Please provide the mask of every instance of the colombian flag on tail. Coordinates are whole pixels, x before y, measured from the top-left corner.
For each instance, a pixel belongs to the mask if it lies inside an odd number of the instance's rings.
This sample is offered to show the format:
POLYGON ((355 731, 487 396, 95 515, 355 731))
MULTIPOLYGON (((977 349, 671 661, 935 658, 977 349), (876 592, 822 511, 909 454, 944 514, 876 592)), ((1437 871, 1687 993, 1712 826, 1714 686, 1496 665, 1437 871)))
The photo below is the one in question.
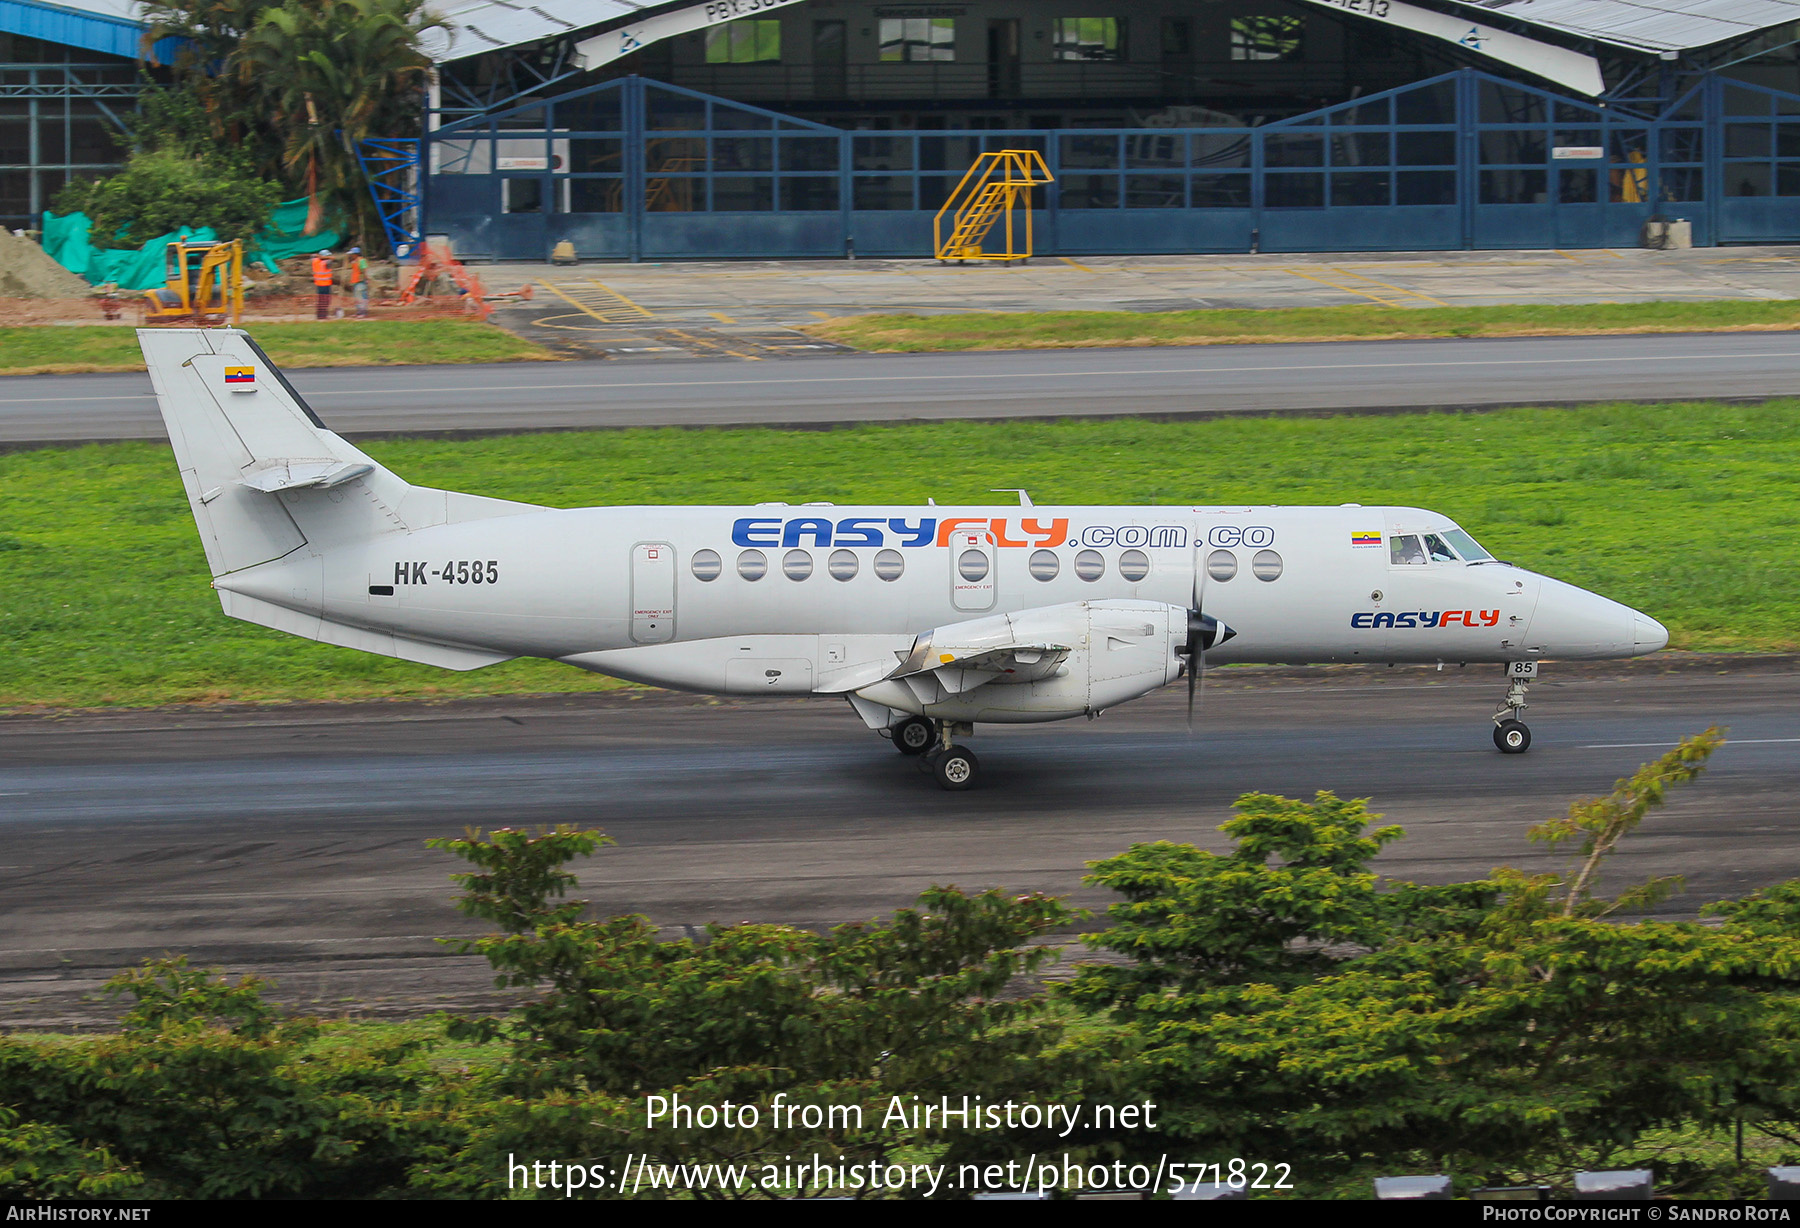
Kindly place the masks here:
POLYGON ((251 366, 225 366, 224 371, 224 381, 228 386, 247 387, 255 387, 255 368, 251 366))

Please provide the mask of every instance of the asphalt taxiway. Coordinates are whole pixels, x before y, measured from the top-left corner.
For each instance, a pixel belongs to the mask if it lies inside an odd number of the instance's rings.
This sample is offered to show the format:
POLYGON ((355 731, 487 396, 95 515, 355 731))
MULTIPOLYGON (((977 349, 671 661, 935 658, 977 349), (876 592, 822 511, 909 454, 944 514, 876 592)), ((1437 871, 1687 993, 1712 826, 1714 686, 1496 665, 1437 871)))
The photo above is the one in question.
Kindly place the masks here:
MULTIPOLYGON (((459 433, 650 426, 833 425, 958 419, 997 420, 1135 415, 1187 417, 1229 413, 1417 411, 1622 400, 1761 399, 1800 392, 1800 339, 1790 332, 1542 338, 1458 339, 904 355, 836 354, 781 362, 722 358, 639 363, 616 361, 296 370, 290 378, 329 426, 343 434, 459 433)), ((0 377, 0 445, 166 437, 145 374, 0 377)))
POLYGON ((1494 752, 1485 718, 1503 688, 1495 669, 1221 670, 1208 685, 1197 736, 1187 736, 1175 688, 1088 722, 982 730, 973 742, 986 773, 975 791, 947 795, 834 701, 722 701, 659 692, 466 702, 0 718, 0 1027, 96 1025, 111 1015, 93 992, 111 970, 164 951, 277 979, 283 997, 316 1010, 399 1015, 496 1001, 485 966, 434 941, 478 929, 452 909, 454 860, 422 843, 466 827, 568 822, 602 828, 618 841, 581 868, 581 893, 604 912, 643 912, 671 936, 742 919, 823 926, 903 907, 930 883, 1054 892, 1098 909, 1108 898, 1080 882, 1086 863, 1147 839, 1224 846, 1215 829, 1243 791, 1361 796, 1410 834, 1379 860, 1386 874, 1435 882, 1477 876, 1496 865, 1550 866, 1524 832, 1709 723, 1729 725, 1732 739, 1700 781, 1677 791, 1616 858, 1618 878, 1684 873, 1690 882, 1675 911, 1800 874, 1800 662, 1793 658, 1696 659, 1548 670, 1532 696, 1533 750, 1518 758, 1494 752))

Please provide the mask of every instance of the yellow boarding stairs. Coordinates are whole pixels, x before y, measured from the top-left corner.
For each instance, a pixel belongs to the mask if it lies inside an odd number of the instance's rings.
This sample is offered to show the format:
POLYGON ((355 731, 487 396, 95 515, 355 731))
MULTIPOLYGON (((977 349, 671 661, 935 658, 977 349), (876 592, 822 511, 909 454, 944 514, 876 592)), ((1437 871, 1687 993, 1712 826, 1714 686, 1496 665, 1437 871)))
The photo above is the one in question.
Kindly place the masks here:
POLYGON ((934 218, 934 248, 938 261, 990 260, 1007 261, 1028 259, 1033 253, 1030 192, 1033 188, 1053 181, 1041 154, 1034 150, 1006 150, 981 153, 934 218), (1005 250, 988 252, 983 247, 992 230, 1004 220, 1005 250), (951 219, 948 238, 944 233, 946 216, 951 219), (1017 213, 1023 213, 1022 225, 1014 220, 1017 213))

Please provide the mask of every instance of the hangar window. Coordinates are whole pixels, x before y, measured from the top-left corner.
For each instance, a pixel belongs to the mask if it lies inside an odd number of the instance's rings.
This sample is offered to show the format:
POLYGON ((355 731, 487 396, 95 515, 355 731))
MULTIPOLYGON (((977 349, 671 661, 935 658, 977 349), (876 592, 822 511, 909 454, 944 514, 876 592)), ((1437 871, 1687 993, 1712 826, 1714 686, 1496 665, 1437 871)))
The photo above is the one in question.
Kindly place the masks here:
POLYGON ((1295 15, 1244 15, 1231 18, 1230 33, 1231 59, 1235 61, 1290 61, 1300 58, 1305 18, 1295 15))
POLYGON ((748 549, 741 552, 737 561, 737 571, 741 578, 751 582, 758 581, 766 575, 768 568, 767 557, 761 550, 748 549))
POLYGON ((1105 559, 1097 550, 1081 550, 1076 556, 1074 565, 1077 576, 1084 581, 1091 582, 1099 580, 1105 573, 1105 559))
POLYGON ((706 63, 713 64, 779 63, 781 57, 780 42, 781 22, 777 19, 751 19, 734 21, 709 28, 706 32, 706 63))
POLYGON ((782 569, 785 576, 791 580, 802 581, 811 576, 813 569, 813 562, 810 553, 802 549, 793 549, 786 552, 782 562, 782 569))
POLYGON ((691 572, 698 580, 709 582, 718 578, 722 571, 722 559, 716 551, 706 549, 695 552, 691 560, 691 572))
POLYGON ((857 575, 859 570, 859 562, 855 553, 845 549, 837 549, 829 556, 828 571, 832 578, 841 581, 849 581, 857 575))
POLYGON ((1143 551, 1132 549, 1120 554, 1118 566, 1121 577, 1128 581, 1135 583, 1144 579, 1150 573, 1150 559, 1143 551))
POLYGON ((1283 571, 1283 560, 1275 550, 1260 550, 1252 557, 1252 572, 1259 581, 1271 582, 1279 578, 1283 571))
POLYGON ((897 550, 885 549, 878 552, 874 559, 873 568, 877 576, 884 581, 894 581, 901 577, 905 569, 904 558, 897 550))
POLYGON ((879 18, 879 58, 881 62, 949 62, 954 60, 955 19, 950 17, 913 17, 887 18, 879 18))
POLYGON ((1060 569, 1060 561, 1053 551, 1046 549, 1040 549, 1033 552, 1029 560, 1029 571, 1034 579, 1045 582, 1053 580, 1058 576, 1060 569))
POLYGON ((1216 549, 1209 554, 1207 561, 1208 575, 1216 582, 1227 582, 1233 579, 1238 571, 1238 563, 1234 553, 1226 549, 1216 549))
POLYGON ((1082 17, 1078 18, 1057 18, 1055 22, 1053 58, 1060 61, 1118 61, 1123 59, 1123 20, 1110 17, 1082 17))

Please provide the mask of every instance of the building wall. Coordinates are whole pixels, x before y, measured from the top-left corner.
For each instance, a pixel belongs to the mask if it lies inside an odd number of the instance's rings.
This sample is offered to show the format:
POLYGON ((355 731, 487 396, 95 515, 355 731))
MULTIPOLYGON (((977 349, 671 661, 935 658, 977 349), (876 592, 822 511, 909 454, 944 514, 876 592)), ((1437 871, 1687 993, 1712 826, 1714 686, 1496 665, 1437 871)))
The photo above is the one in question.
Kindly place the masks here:
POLYGON ((914 126, 921 115, 941 115, 949 126, 1106 126, 1174 105, 1201 106, 1251 118, 1275 118, 1405 83, 1454 66, 1454 52, 1395 38, 1381 26, 1286 0, 1113 0, 1109 3, 979 0, 958 4, 896 4, 857 0, 810 0, 759 19, 780 23, 779 63, 708 63, 706 31, 685 35, 616 64, 614 73, 633 72, 714 94, 770 105, 850 127, 914 126), (951 58, 928 62, 882 62, 883 21, 944 19, 955 24, 951 58), (1072 61, 1056 57, 1058 18, 1114 18, 1121 34, 1118 59, 1072 61), (1295 25, 1292 43, 1262 48, 1263 59, 1244 45, 1245 22, 1295 25), (842 65, 832 63, 830 27, 839 22, 843 32, 842 65))

